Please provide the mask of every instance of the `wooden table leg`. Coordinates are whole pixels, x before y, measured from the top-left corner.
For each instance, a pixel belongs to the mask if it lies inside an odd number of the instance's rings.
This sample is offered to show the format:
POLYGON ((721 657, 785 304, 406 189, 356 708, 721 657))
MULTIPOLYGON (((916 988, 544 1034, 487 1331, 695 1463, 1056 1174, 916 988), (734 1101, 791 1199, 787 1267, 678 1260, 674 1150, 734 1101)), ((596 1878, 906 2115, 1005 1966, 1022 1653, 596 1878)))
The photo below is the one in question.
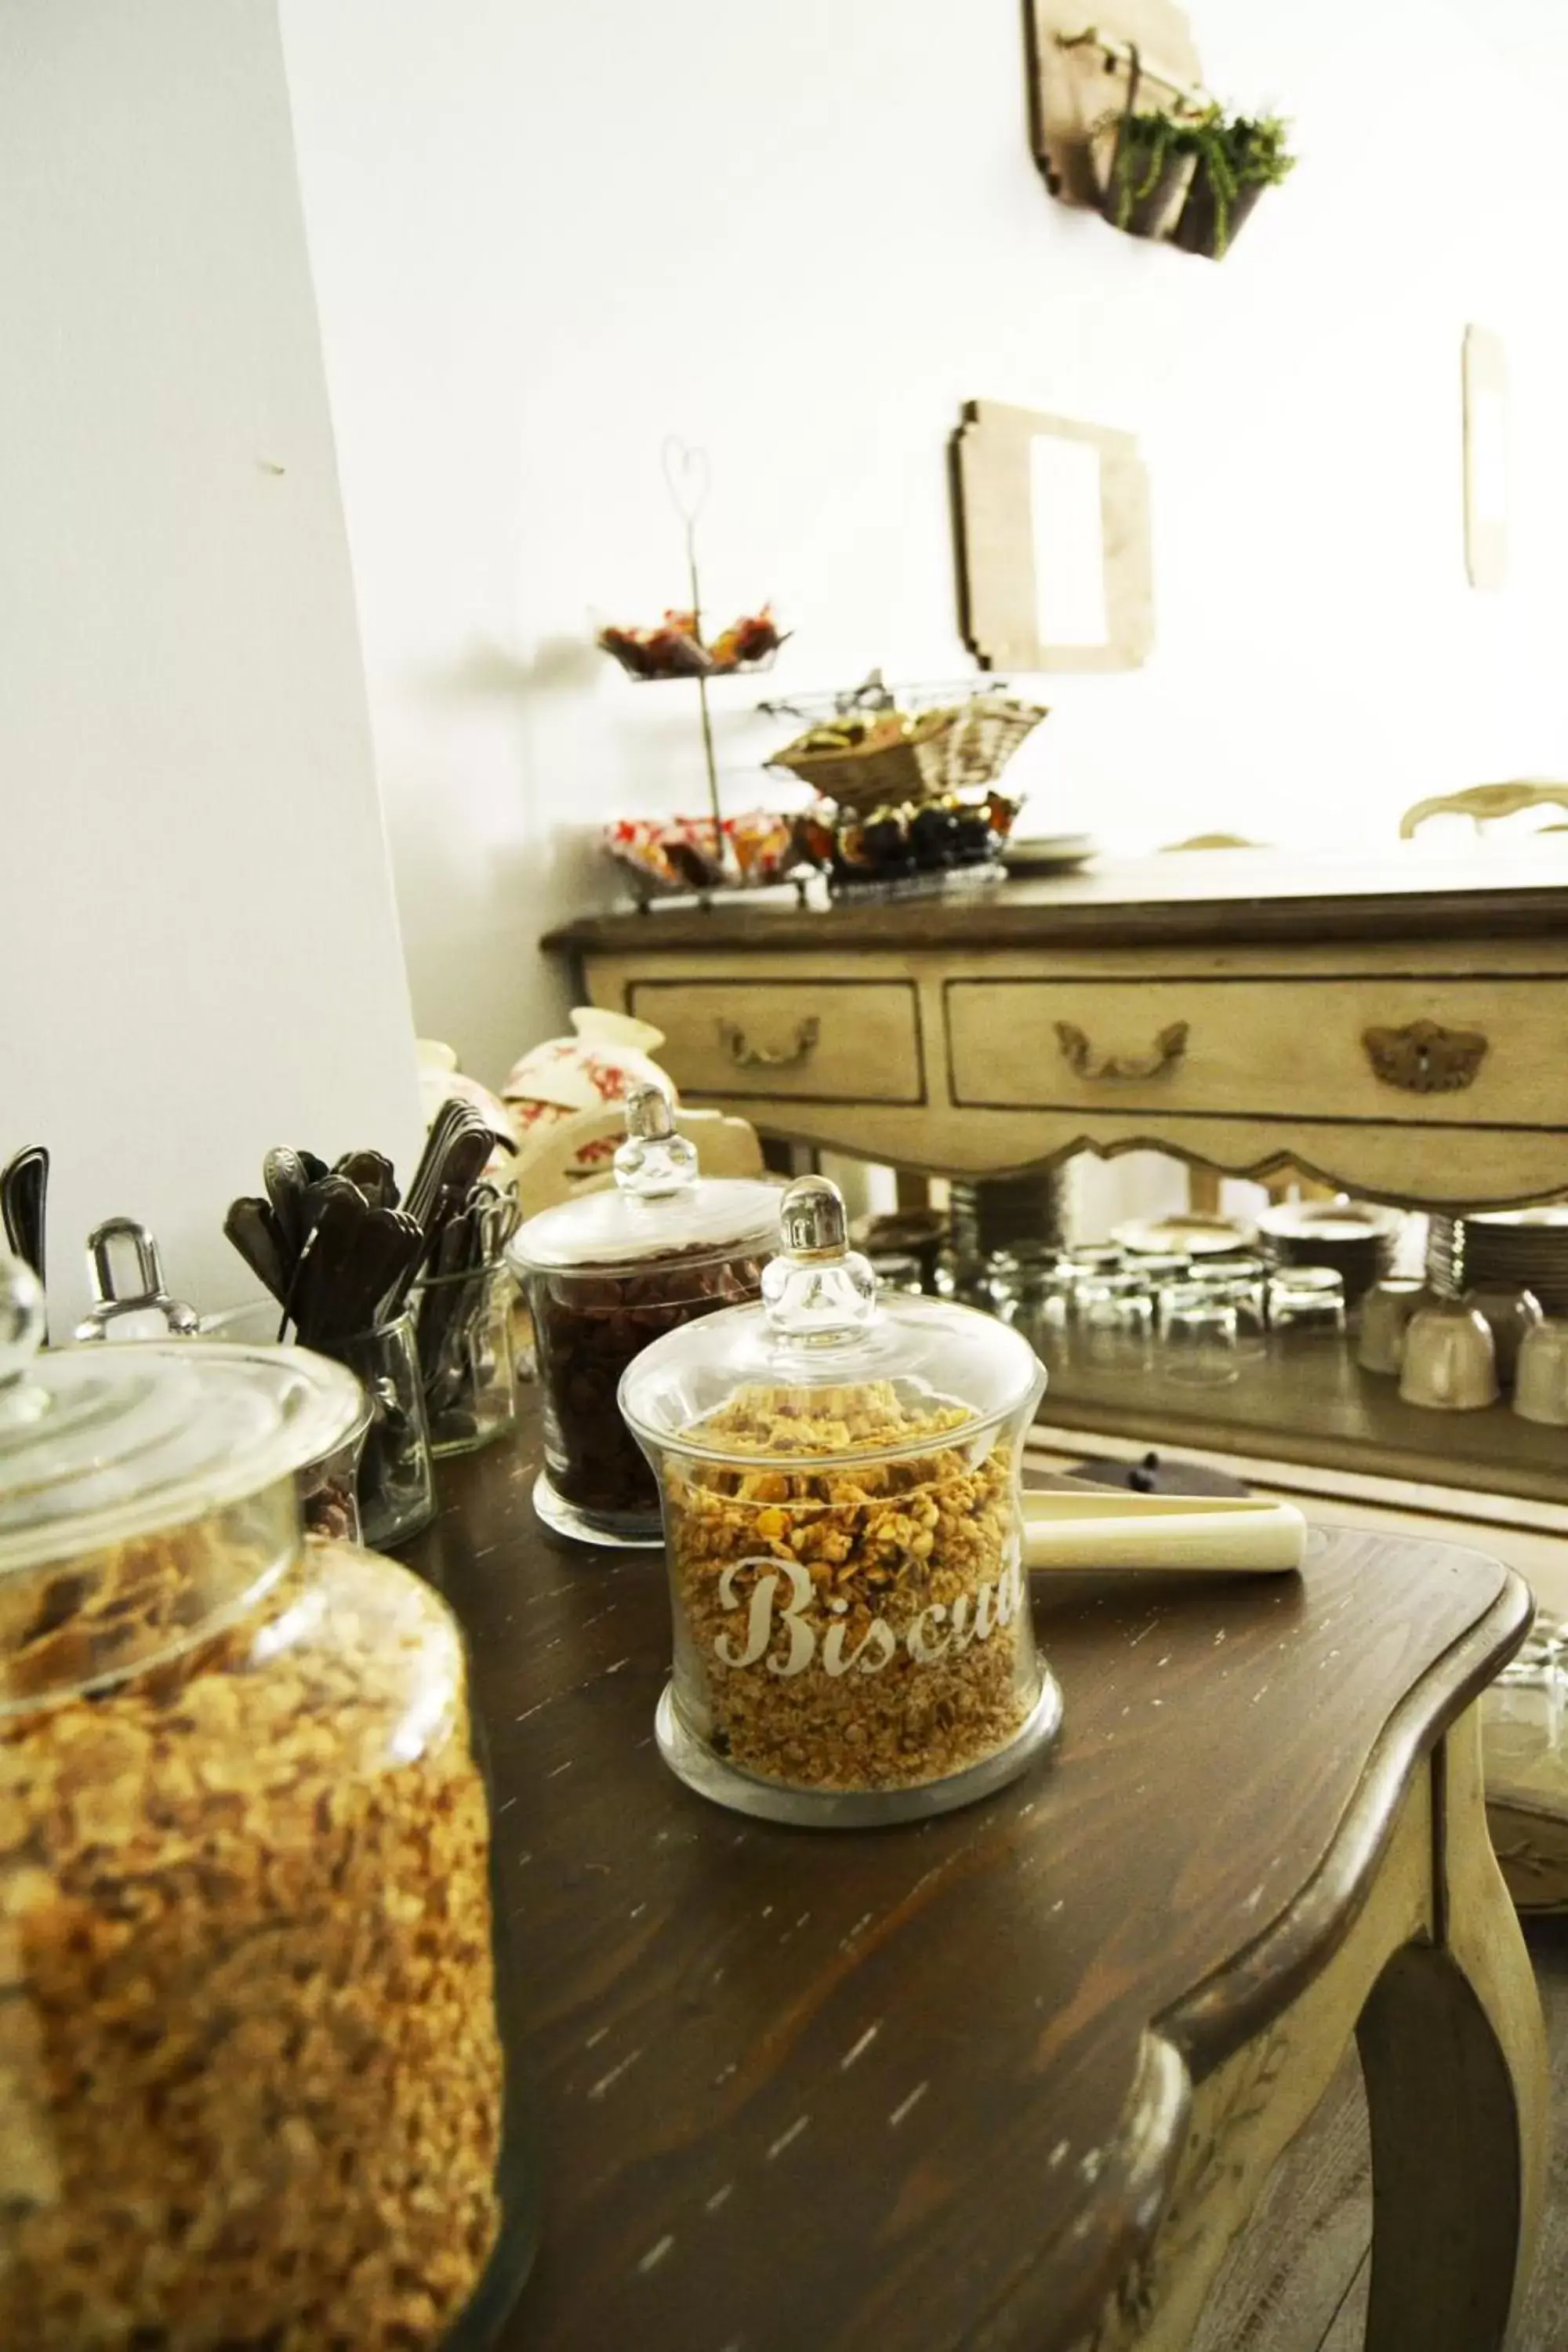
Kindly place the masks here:
MULTIPOLYGON (((1432 1932, 1432 1861, 1435 1849, 1431 1782, 1419 1773, 1402 1803, 1367 1898, 1347 1937, 1293 2002, 1192 2085, 1190 2121, 1180 2171, 1154 2242, 1116 2289, 1081 2352, 1179 2352, 1188 2346, 1225 2252, 1245 2225, 1274 2163, 1313 2111, 1331 2079, 1389 1957, 1432 1932)), ((1400 2352, 1427 2352, 1413 2336, 1400 2352)))
POLYGON ((1479 1707, 1469 1708, 1434 1759, 1435 1937, 1395 1952, 1378 1979, 1356 2029, 1372 2122, 1374 2216, 1366 2352, 1500 2352, 1529 2278, 1542 2209, 1547 2149, 1548 2062, 1542 2013, 1527 1952, 1487 1834, 1480 1771, 1479 1707))

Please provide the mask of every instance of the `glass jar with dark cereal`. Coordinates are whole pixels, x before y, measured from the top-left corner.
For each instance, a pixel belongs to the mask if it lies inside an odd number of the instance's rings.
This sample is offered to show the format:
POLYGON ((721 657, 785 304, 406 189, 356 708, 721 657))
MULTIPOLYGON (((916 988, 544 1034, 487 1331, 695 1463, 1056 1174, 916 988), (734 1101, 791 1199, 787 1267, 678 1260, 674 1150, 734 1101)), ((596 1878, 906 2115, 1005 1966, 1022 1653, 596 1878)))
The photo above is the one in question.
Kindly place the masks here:
POLYGON ((627 1138, 616 1154, 614 1186, 542 1211, 513 1235, 507 1255, 526 1294, 534 1331, 546 1462, 534 1488, 534 1505, 542 1519, 558 1532, 592 1543, 657 1546, 661 1538, 658 1482, 620 1417, 616 1392, 625 1370, 648 1344, 686 1322, 758 1297, 762 1268, 777 1246, 777 1189, 758 1180, 700 1178, 694 1148, 676 1129, 671 1103, 661 1088, 635 1088, 626 1101, 627 1138))

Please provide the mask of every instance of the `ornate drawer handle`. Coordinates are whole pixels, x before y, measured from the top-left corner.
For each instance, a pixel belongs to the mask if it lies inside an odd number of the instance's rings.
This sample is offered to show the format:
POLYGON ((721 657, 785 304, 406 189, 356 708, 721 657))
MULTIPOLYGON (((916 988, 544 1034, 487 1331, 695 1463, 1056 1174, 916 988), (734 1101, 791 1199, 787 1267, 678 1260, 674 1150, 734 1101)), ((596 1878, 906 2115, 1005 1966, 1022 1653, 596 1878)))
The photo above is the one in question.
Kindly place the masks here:
POLYGON ((1532 807, 1550 806, 1568 810, 1568 783, 1546 780, 1518 780, 1470 787, 1449 794, 1423 799, 1405 812, 1400 823, 1400 838, 1410 839, 1427 819, 1436 814, 1452 814, 1470 816, 1479 835, 1488 824, 1532 807))
POLYGON ((1054 1024, 1063 1055, 1076 1074, 1087 1079, 1144 1080, 1154 1078, 1177 1066, 1185 1053, 1190 1025, 1184 1021, 1173 1024, 1161 1031, 1148 1055, 1121 1056, 1112 1055, 1096 1058, 1087 1034, 1074 1024, 1059 1021, 1054 1024))
POLYGON ((777 1051, 750 1045, 743 1027, 722 1018, 718 1023, 719 1033, 731 1062, 738 1068, 783 1069, 800 1066, 808 1060, 819 1042, 821 1027, 819 1019, 814 1016, 803 1020, 795 1026, 793 1044, 777 1051))
POLYGON ((1398 1088, 1418 1094, 1458 1091, 1471 1085, 1489 1048, 1484 1033, 1449 1029, 1425 1018, 1400 1027, 1371 1027, 1363 1032, 1363 1044, 1377 1078, 1398 1088))

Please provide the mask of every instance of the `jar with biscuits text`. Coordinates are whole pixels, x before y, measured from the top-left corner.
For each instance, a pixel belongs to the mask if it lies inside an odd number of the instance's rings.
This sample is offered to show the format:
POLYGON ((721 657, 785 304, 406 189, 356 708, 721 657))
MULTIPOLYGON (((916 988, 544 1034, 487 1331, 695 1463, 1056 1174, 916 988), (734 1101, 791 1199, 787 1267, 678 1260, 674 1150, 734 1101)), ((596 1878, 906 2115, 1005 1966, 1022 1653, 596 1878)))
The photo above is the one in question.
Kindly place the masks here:
POLYGON ((660 1753, 689 1786, 741 1811, 801 1825, 858 1826, 924 1817, 980 1799, 1023 1771, 1057 1733, 1061 1696, 1037 1651, 1027 1589, 1020 1488, 1021 1451, 1046 1376, 1024 1336, 992 1318, 942 1300, 879 1289, 868 1261, 847 1248, 842 1200, 828 1181, 807 1177, 784 1193, 781 1249, 763 1273, 763 1299, 658 1340, 626 1371, 621 1407, 659 1477, 672 1600, 675 1663, 656 1721, 660 1753))

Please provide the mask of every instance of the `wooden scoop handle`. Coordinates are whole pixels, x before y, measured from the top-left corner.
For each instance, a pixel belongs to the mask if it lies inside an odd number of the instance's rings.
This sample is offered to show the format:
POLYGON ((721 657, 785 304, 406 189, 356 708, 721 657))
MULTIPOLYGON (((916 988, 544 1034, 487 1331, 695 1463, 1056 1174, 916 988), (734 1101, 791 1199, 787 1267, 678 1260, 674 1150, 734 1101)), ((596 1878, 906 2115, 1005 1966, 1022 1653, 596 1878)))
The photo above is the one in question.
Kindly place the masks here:
POLYGON ((1032 1571, 1078 1572, 1108 1570, 1277 1573, 1299 1570, 1304 1555, 1307 1522, 1292 1505, 1265 1499, 1142 1495, 1131 1492, 1047 1492, 1025 1493, 1025 1566, 1032 1571))

